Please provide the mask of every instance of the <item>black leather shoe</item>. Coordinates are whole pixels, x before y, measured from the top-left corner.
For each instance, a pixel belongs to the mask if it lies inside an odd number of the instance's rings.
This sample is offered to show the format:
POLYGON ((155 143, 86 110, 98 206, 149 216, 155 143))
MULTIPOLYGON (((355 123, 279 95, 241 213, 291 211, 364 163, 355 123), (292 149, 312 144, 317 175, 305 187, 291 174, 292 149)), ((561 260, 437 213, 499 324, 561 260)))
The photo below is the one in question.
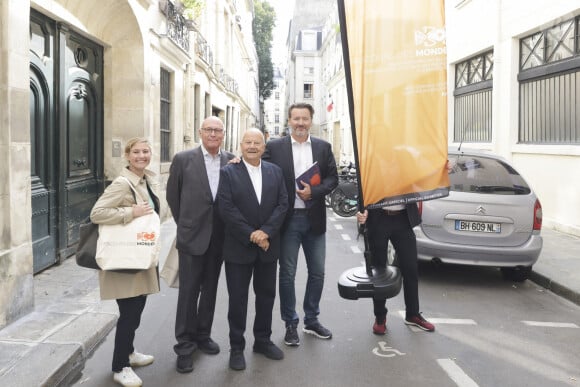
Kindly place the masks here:
POLYGON ((230 355, 229 366, 232 370, 241 371, 239 370, 244 370, 246 368, 246 364, 243 352, 243 350, 233 349, 231 350, 230 351, 230 355))
POLYGON ((284 358, 284 354, 283 351, 270 341, 271 342, 265 342, 255 343, 253 349, 254 352, 263 354, 265 356, 270 359, 276 360, 280 360, 284 358))
POLYGON ((176 368, 177 372, 182 373, 189 373, 193 371, 193 360, 192 355, 178 355, 177 359, 176 368))
POLYGON ((197 342, 197 347, 203 352, 207 354, 211 354, 214 355, 219 353, 220 349, 219 345, 210 338, 206 338, 197 342))

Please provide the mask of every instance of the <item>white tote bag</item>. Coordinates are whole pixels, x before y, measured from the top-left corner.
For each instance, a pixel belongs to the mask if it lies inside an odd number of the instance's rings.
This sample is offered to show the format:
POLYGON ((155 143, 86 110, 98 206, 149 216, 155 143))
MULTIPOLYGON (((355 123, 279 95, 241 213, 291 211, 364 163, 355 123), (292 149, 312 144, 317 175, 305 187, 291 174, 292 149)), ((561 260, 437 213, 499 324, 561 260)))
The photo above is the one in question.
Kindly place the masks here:
MULTIPOLYGON (((109 225, 103 224, 99 225, 99 234, 96 251, 96 259, 97 263, 102 270, 145 270, 158 265, 160 225, 160 219, 157 213, 154 212, 150 214, 135 218, 129 224, 121 224, 109 225)), ((136 190, 129 181, 125 178, 137 197, 139 196, 136 190)))

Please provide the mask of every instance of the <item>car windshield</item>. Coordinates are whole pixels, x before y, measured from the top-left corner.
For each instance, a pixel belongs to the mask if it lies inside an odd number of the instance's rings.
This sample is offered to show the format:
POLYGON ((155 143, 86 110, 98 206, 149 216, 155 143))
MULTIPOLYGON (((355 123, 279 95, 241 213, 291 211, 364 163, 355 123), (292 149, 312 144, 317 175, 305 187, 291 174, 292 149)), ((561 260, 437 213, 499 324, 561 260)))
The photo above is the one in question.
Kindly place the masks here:
POLYGON ((522 195, 528 195, 531 191, 529 187, 521 176, 509 165, 506 162, 492 158, 465 154, 459 155, 454 155, 450 154, 449 158, 451 162, 452 168, 449 174, 451 187, 451 191, 466 192, 471 192, 485 194, 522 195))

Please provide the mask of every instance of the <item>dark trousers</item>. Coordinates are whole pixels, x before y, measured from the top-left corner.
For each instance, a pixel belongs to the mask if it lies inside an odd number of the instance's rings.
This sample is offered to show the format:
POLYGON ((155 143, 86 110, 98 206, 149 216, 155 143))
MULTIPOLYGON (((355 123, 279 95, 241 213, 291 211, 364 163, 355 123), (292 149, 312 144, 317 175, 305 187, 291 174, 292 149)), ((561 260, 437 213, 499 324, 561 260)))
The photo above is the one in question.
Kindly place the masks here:
POLYGON ((207 252, 202 255, 192 255, 179 251, 179 289, 176 315, 175 332, 177 343, 174 347, 176 355, 191 355, 197 347, 197 341, 210 338, 214 315, 218 282, 222 264, 222 242, 217 243, 212 236, 207 252))
POLYGON ((125 367, 129 367, 129 355, 134 352, 134 348, 133 343, 136 329, 139 327, 142 313, 146 303, 146 295, 142 295, 134 297, 119 299, 116 300, 119 308, 119 317, 117 321, 112 367, 112 372, 119 372, 125 367))
MULTIPOLYGON (((369 240, 369 245, 372 255, 374 267, 382 268, 386 267, 388 261, 387 256, 388 242, 390 240, 397 254, 399 267, 403 278, 403 291, 407 318, 419 314, 418 275, 416 237, 409 222, 406 211, 396 215, 388 215, 381 209, 369 210, 369 215, 367 221, 367 229, 369 240)), ((387 315, 386 299, 373 299, 374 313, 378 320, 383 320, 387 315)))
POLYGON ((257 261, 251 264, 225 263, 225 268, 229 300, 228 319, 230 330, 230 348, 243 350, 245 346, 244 334, 246 329, 249 286, 253 274, 253 285, 255 296, 255 316, 253 330, 255 342, 269 342, 271 337, 272 313, 276 292, 276 275, 277 265, 276 261, 267 263, 257 261))

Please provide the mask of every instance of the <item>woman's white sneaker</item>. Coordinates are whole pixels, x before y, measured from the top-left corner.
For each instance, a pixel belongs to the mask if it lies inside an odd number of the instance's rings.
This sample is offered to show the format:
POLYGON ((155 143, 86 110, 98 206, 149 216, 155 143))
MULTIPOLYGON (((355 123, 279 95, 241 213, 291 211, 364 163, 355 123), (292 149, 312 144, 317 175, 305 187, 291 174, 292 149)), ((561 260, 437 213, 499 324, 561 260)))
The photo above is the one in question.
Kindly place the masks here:
POLYGON ((113 380, 124 387, 138 387, 142 386, 142 381, 134 372, 131 367, 123 367, 122 371, 114 373, 113 380))
POLYGON ((145 366, 151 364, 154 360, 154 356, 150 355, 143 354, 136 351, 129 355, 129 360, 131 367, 140 367, 145 366))

